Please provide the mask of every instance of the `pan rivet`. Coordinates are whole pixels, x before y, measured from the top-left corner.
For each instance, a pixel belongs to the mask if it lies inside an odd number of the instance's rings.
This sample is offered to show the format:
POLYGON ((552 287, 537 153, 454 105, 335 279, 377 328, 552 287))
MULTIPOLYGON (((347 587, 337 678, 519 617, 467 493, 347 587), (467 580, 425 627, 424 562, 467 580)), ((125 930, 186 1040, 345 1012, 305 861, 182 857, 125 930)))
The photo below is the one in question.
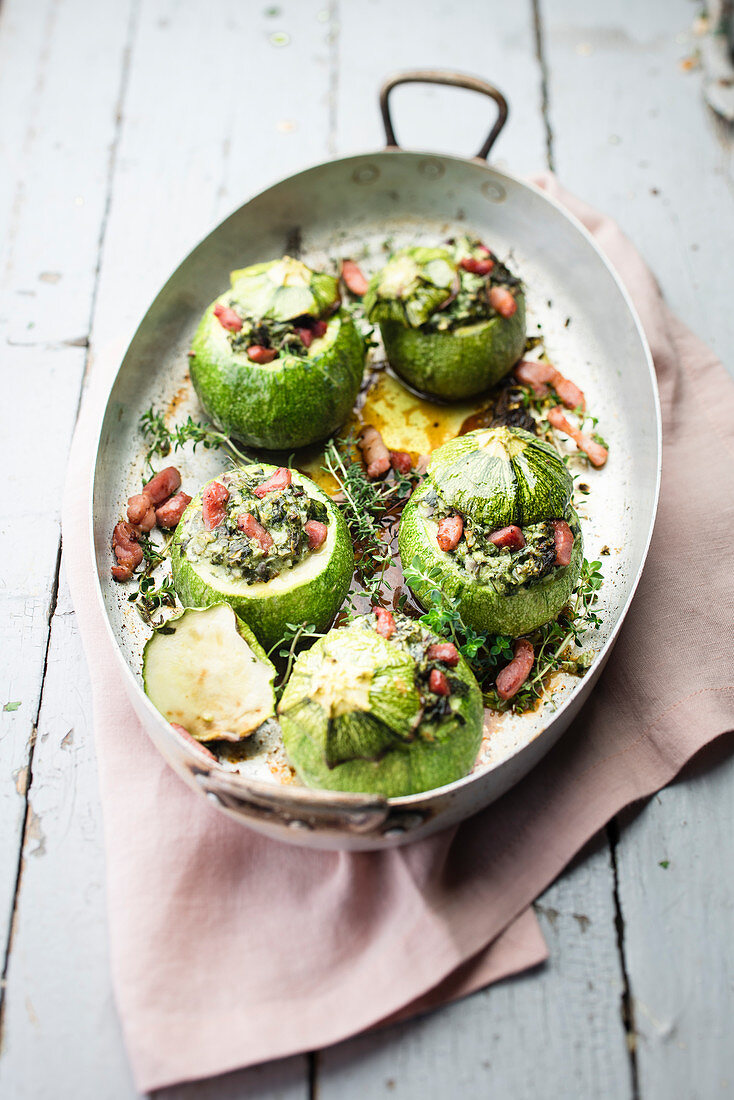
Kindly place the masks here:
POLYGON ((299 830, 308 830, 312 828, 310 824, 304 821, 297 819, 293 819, 288 822, 288 827, 292 829, 299 830))
POLYGON ((438 179, 444 175, 445 171, 443 164, 436 160, 431 159, 421 160, 418 166, 418 171, 424 176, 429 179, 438 179))
POLYGON ((380 173, 378 168, 374 165, 370 164, 366 164, 355 169, 352 176, 353 181, 359 184, 368 184, 373 182, 378 178, 380 173))
POLYGON ((507 196, 504 188, 498 183, 494 181, 486 181, 481 186, 481 191, 486 198, 493 202, 498 203, 504 202, 507 196))
POLYGON ((384 838, 391 838, 400 836, 405 833, 405 829, 399 826, 394 826, 384 831, 382 834, 384 838))

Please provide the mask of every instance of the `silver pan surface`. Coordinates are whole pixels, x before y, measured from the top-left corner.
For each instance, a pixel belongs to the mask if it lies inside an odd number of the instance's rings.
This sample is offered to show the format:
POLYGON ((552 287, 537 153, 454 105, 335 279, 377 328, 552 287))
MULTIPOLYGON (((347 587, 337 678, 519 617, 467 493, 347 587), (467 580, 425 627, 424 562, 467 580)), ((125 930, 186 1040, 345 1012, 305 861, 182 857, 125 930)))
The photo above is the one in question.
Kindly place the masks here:
MULTIPOLYGON (((447 74, 413 73, 389 80, 382 94, 389 148, 318 165, 271 187, 239 208, 190 253, 152 303, 126 352, 110 394, 100 431, 94 476, 91 527, 102 604, 131 701, 148 734, 172 767, 196 790, 232 817, 270 836, 310 847, 372 849, 405 843, 462 820, 495 800, 542 759, 579 711, 601 672, 635 591, 649 545, 657 504, 661 456, 659 399, 650 354, 633 307, 613 270, 582 226, 537 188, 490 167, 484 161, 397 149, 387 108, 388 90, 405 79, 457 83, 491 95, 501 105, 498 122, 481 151, 485 156, 507 115, 501 95, 484 82, 447 74), (589 640, 597 656, 585 679, 567 678, 536 713, 488 719, 482 750, 473 773, 457 783, 419 795, 390 799, 312 791, 289 782, 274 728, 264 731, 247 759, 230 768, 208 766, 176 736, 143 694, 141 676, 141 651, 149 632, 110 575, 110 534, 130 493, 139 491, 145 448, 137 423, 148 407, 166 408, 172 421, 201 414, 187 379, 187 351, 200 315, 227 283, 229 270, 296 250, 313 267, 327 266, 337 256, 361 255, 368 273, 384 262, 385 244, 430 243, 469 230, 488 241, 501 257, 508 257, 527 285, 528 333, 541 326, 550 359, 581 386, 611 450, 608 464, 586 478, 592 489, 580 505, 587 559, 609 547, 601 596, 603 625, 589 640)), ((197 486, 225 466, 221 454, 185 450, 175 455, 186 487, 197 486)))

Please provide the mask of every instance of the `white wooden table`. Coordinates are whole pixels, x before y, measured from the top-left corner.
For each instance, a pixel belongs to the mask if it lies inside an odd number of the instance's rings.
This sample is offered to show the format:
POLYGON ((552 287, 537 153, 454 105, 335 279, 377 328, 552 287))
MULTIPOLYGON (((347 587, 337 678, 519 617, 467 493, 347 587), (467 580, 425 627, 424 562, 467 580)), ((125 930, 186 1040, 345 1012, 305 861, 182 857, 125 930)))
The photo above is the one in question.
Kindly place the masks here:
MULTIPOLYGON (((497 162, 522 175, 551 164, 569 188, 616 216, 657 272, 672 307, 725 358, 734 343, 732 296, 732 134, 701 101, 700 73, 680 67, 697 46, 691 28, 701 4, 685 0, 278 0, 2 0, 0 7, 0 336, 4 387, 0 513, 0 703, 21 701, 18 709, 0 712, 0 948, 3 952, 0 1095, 11 1100, 128 1100, 135 1095, 112 999, 106 939, 102 826, 93 754, 88 677, 65 583, 58 519, 64 466, 86 373, 98 355, 120 355, 147 303, 178 261, 224 214, 271 181, 325 158, 381 145, 375 90, 383 76, 396 69, 435 66, 475 72, 497 83, 511 100, 511 121, 497 148, 497 162)), ((427 1017, 303 1057, 160 1093, 160 1097, 362 1100, 377 1097, 702 1098, 734 1096, 732 917, 734 910, 734 761, 721 746, 636 815, 614 823, 536 905, 552 953, 549 965, 427 1017)), ((414 87, 395 94, 398 136, 405 145, 469 154, 481 143, 489 108, 464 93, 414 87)))

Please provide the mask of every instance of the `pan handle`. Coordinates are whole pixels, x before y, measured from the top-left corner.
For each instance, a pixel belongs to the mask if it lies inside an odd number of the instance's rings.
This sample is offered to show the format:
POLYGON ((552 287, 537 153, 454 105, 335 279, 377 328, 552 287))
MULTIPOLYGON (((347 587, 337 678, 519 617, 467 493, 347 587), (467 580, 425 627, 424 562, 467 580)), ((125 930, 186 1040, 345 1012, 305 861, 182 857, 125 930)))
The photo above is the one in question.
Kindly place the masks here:
POLYGON ((392 90, 399 85, 409 83, 427 83, 462 88, 478 92, 488 96, 496 102, 498 109, 497 118, 488 136, 476 155, 476 159, 486 159, 507 120, 509 110, 507 101, 499 90, 480 78, 455 72, 440 70, 415 70, 398 73, 388 78, 382 85, 379 96, 380 108, 385 130, 387 148, 400 148, 395 136, 389 105, 389 97, 392 90))

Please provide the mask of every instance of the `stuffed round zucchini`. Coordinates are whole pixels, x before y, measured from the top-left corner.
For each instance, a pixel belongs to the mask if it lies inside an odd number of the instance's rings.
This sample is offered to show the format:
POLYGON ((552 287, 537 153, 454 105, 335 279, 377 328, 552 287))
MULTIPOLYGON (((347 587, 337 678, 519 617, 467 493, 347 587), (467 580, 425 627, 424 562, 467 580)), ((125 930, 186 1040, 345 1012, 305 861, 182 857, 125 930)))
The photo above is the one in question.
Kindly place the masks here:
POLYGON ((578 516, 571 505, 572 477, 552 445, 519 428, 501 427, 474 431, 448 442, 433 453, 425 479, 405 508, 398 533, 402 566, 409 572, 411 587, 418 598, 425 601, 436 586, 457 606, 465 623, 477 629, 516 637, 556 618, 574 589, 582 565, 583 545, 578 516))
POLYGON ((205 607, 225 600, 249 626, 266 650, 281 638, 287 623, 314 623, 319 631, 329 627, 349 588, 354 566, 353 550, 344 519, 336 506, 309 478, 289 469, 257 463, 237 468, 208 483, 190 503, 176 529, 170 558, 175 589, 184 606, 205 607))
POLYGON ((482 740, 483 714, 482 697, 474 676, 454 646, 439 639, 418 622, 378 608, 375 618, 366 615, 330 632, 298 658, 278 709, 286 752, 301 779, 307 786, 396 797, 432 789, 452 782, 468 774, 474 763, 482 740))
POLYGON ((298 260, 286 257, 232 272, 231 287, 207 309, 193 339, 190 361, 191 379, 204 410, 219 429, 253 446, 273 450, 297 448, 327 437, 345 421, 351 411, 362 379, 365 349, 363 341, 349 315, 340 306, 338 281, 330 275, 314 272, 298 260))
POLYGON ((522 354, 525 344, 525 303, 521 282, 482 244, 463 236, 439 248, 411 247, 397 252, 371 280, 364 302, 368 320, 379 325, 388 360, 398 375, 420 392, 448 400, 462 399, 482 392, 506 375, 522 354))

